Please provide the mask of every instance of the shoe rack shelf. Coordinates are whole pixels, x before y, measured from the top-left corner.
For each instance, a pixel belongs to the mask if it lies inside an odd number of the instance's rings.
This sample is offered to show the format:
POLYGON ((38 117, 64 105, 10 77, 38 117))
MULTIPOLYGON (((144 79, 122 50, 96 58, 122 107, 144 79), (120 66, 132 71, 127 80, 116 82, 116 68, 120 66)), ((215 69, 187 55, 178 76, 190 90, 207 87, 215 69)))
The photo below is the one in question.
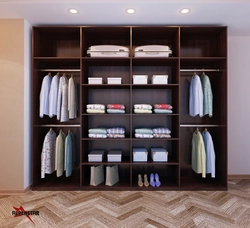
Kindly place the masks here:
POLYGON ((33 28, 32 58, 33 68, 32 99, 32 115, 33 127, 32 150, 33 190, 211 190, 227 190, 227 27, 213 26, 103 26, 37 26, 33 28), (76 119, 61 123, 54 117, 39 118, 39 95, 43 77, 50 71, 54 75, 58 72, 69 77, 73 74, 79 90, 79 107, 76 119), (40 179, 41 159, 41 154, 44 137, 51 127, 58 134, 61 128, 65 133, 70 129, 76 136, 77 164, 70 177, 63 176, 58 178, 55 173, 46 175, 44 179, 40 179), (202 128, 207 127, 213 137, 216 156, 216 178, 203 178, 191 170, 191 146, 192 134, 197 127, 202 128), (214 114, 212 118, 206 116, 202 118, 189 116, 188 111, 189 84, 194 71, 201 75, 201 70, 207 71, 210 78, 214 97, 214 114), (90 166, 100 164, 106 165, 119 164, 119 182, 113 186, 108 186, 104 183, 94 187, 89 185, 90 181, 90 166), (88 57, 86 53, 89 46, 102 44, 120 45, 128 47, 130 51, 129 57, 115 58, 99 58, 88 57), (146 147, 149 152, 151 147, 165 147, 169 153, 168 162, 153 162, 149 153, 148 162, 133 162, 132 147, 146 147), (174 56, 166 58, 148 58, 134 57, 134 47, 152 44, 171 45, 174 56), (88 154, 91 150, 101 148, 107 151, 118 148, 123 150, 122 162, 118 163, 107 162, 107 158, 101 163, 87 162, 88 154), (88 129, 99 127, 115 127, 124 126, 126 138, 122 139, 88 139, 88 129), (139 139, 134 137, 134 129, 140 127, 147 127, 152 128, 157 126, 168 127, 171 131, 171 138, 165 139, 139 139), (126 114, 86 114, 86 105, 90 103, 106 104, 111 103, 123 103, 126 107, 126 114), (146 103, 152 105, 158 103, 170 103, 173 107, 173 114, 134 114, 133 105, 138 103, 146 103), (168 85, 155 85, 151 84, 141 85, 136 85, 132 83, 133 74, 146 74, 150 78, 155 74, 168 74, 168 85), (138 187, 138 174, 147 174, 149 180, 150 173, 158 173, 160 177, 161 187, 138 187), (108 84, 94 85, 88 84, 88 77, 102 77, 106 83, 107 77, 122 77, 122 85, 112 85, 108 84))

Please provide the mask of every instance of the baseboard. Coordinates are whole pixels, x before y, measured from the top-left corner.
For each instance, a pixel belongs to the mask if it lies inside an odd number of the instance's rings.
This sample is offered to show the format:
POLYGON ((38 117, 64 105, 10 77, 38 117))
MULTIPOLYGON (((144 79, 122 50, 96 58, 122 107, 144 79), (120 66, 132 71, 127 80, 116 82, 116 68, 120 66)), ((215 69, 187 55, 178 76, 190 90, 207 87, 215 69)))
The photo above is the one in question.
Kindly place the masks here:
POLYGON ((0 190, 0 195, 21 195, 25 194, 31 190, 31 185, 29 186, 23 190, 0 190))
POLYGON ((239 174, 235 175, 236 174, 230 174, 229 176, 228 174, 228 179, 238 179, 236 180, 243 179, 250 179, 250 175, 243 174, 239 174))

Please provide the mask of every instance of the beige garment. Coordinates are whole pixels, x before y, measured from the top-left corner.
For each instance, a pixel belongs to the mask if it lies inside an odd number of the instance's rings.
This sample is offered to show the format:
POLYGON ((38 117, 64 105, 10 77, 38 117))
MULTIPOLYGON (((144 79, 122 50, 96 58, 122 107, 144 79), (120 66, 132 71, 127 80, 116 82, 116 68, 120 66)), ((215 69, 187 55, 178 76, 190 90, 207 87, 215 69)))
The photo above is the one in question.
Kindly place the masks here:
POLYGON ((65 134, 61 129, 60 132, 56 139, 56 145, 55 162, 55 169, 57 172, 57 177, 59 177, 63 175, 64 167, 64 161, 65 143, 65 134))

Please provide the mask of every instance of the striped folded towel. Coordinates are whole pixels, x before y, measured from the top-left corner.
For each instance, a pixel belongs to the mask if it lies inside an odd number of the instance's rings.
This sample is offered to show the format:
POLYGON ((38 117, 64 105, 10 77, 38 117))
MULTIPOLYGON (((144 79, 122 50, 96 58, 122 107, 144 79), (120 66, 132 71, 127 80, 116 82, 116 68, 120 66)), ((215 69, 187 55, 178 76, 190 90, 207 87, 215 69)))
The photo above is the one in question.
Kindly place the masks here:
POLYGON ((91 134, 107 134, 107 129, 105 128, 92 128, 87 131, 91 134))
POLYGON ((125 110, 121 109, 107 109, 107 113, 112 114, 124 114, 125 112, 125 110))
POLYGON ((154 108, 157 109, 167 109, 171 110, 173 107, 169 104, 154 104, 154 108))
POLYGON ((125 134, 125 129, 122 127, 115 127, 113 128, 108 128, 107 131, 108 134, 125 134))
POLYGON ((153 134, 153 137, 156 138, 171 138, 171 135, 169 134, 153 134))
POLYGON ((154 128, 152 129, 154 134, 171 134, 171 132, 168 128, 160 127, 158 128, 154 128))
POLYGON ((122 104, 108 104, 107 107, 107 109, 120 109, 124 110, 125 108, 126 107, 122 104))
POLYGON ((107 137, 110 138, 125 138, 125 134, 107 134, 107 137))
POLYGON ((86 105, 87 109, 101 109, 101 110, 105 109, 105 105, 103 104, 88 104, 86 105))
POLYGON ((152 108, 153 107, 149 104, 134 104, 134 109, 140 109, 151 110, 152 108))
POLYGON ((107 138, 107 135, 105 134, 94 134, 90 133, 92 134, 88 134, 89 138, 107 138))
POLYGON ((136 134, 153 134, 153 130, 150 128, 136 128, 135 131, 136 134))
POLYGON ((138 138, 153 138, 153 135, 151 134, 135 134, 135 137, 138 138))

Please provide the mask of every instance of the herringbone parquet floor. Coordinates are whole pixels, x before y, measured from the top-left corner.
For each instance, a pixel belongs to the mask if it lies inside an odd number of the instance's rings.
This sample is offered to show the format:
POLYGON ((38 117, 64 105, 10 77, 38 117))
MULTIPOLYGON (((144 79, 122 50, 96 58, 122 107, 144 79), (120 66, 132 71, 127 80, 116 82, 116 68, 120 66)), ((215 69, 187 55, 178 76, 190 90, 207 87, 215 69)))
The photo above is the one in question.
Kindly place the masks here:
POLYGON ((191 228, 195 227, 202 228, 250 228, 250 180, 229 180, 229 191, 139 191, 103 192, 83 191, 31 191, 26 194, 17 196, 0 196, 0 227, 9 228, 17 227, 26 228, 72 228, 79 227, 88 228, 92 227, 103 228, 139 228, 143 227, 150 228, 161 228, 165 227, 174 228, 191 228), (15 217, 11 214, 14 210, 13 206, 19 209, 21 205, 25 211, 39 211, 39 216, 34 215, 30 215, 31 222, 26 215, 15 217))

